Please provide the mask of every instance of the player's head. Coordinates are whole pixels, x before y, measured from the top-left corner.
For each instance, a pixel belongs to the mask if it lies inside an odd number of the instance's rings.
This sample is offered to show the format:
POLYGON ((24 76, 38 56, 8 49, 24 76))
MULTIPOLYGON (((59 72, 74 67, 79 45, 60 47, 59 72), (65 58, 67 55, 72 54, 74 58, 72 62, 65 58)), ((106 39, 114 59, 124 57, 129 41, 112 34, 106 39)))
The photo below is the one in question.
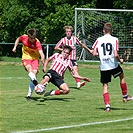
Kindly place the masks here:
POLYGON ((62 54, 64 58, 67 58, 70 54, 72 50, 72 47, 71 47, 67 45, 66 44, 63 48, 62 54))
POLYGON ((36 30, 33 28, 29 29, 28 28, 27 32, 29 40, 29 41, 34 42, 36 37, 36 30))
POLYGON ((104 34, 108 34, 107 33, 111 34, 112 32, 112 24, 108 22, 109 23, 105 23, 103 29, 104 34))
POLYGON ((71 37, 73 31, 73 27, 71 26, 64 26, 64 28, 63 28, 65 31, 65 33, 68 38, 71 37))

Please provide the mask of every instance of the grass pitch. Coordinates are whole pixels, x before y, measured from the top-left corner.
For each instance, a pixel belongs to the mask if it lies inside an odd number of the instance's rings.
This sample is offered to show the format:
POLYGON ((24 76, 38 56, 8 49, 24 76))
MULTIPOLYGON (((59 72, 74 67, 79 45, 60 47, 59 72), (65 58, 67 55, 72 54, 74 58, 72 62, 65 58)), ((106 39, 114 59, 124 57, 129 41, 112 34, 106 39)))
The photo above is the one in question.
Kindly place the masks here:
MULTIPOLYGON (((29 82, 28 73, 24 69, 21 63, 21 59, 10 58, 4 58, 4 61, 0 61, 0 115, 1 119, 0 124, 0 132, 5 133, 10 133, 14 132, 22 133, 26 133, 30 132, 35 133, 39 132, 40 133, 100 133, 106 132, 111 133, 133 133, 133 101, 125 103, 122 102, 122 98, 121 91, 119 84, 119 79, 112 79, 112 81, 109 85, 109 90, 112 110, 108 113, 104 111, 105 107, 102 96, 103 92, 102 85, 99 80, 99 67, 97 63, 79 63, 79 73, 84 76, 91 77, 91 82, 86 84, 85 86, 77 90, 75 81, 67 70, 65 76, 65 80, 69 85, 71 90, 68 95, 52 96, 47 97, 39 96, 34 92, 32 96, 34 100, 28 101, 24 98, 27 94, 29 82)), ((133 96, 133 69, 132 65, 126 65, 122 65, 124 71, 128 87, 128 93, 133 96)), ((43 74, 42 70, 42 66, 39 67, 40 71, 37 77, 38 81, 41 81, 43 74)), ((58 89, 50 83, 47 87, 47 91, 54 89, 58 89)))

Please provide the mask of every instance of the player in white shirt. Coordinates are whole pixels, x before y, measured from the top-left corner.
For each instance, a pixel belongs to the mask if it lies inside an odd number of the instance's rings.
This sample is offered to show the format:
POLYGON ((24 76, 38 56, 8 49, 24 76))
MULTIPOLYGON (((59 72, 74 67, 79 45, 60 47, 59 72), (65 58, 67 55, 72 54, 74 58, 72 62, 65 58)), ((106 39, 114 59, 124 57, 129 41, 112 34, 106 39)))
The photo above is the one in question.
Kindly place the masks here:
POLYGON ((120 59, 118 54, 119 46, 118 38, 114 37, 111 35, 112 31, 112 24, 110 23, 105 23, 103 29, 104 36, 98 38, 93 45, 93 50, 94 48, 93 54, 94 56, 98 56, 99 54, 100 62, 100 68, 101 78, 100 80, 103 85, 103 96, 104 102, 106 106, 106 110, 104 111, 109 112, 110 110, 110 98, 108 90, 108 83, 111 82, 111 77, 113 76, 115 78, 119 76, 120 80, 120 86, 122 91, 123 97, 123 101, 126 102, 130 100, 133 100, 133 97, 128 95, 127 94, 127 87, 126 82, 124 76, 123 70, 122 69, 118 63, 119 61, 122 65, 123 61, 123 59, 120 59))
POLYGON ((76 73, 74 69, 73 68, 71 60, 68 59, 69 56, 72 50, 72 48, 71 47, 66 45, 66 47, 65 45, 61 54, 60 53, 56 53, 51 56, 45 61, 43 70, 45 73, 48 64, 51 60, 52 62, 52 63, 49 70, 48 71, 43 77, 43 79, 40 83, 41 85, 45 85, 43 84, 50 82, 59 88, 59 90, 51 90, 50 92, 46 92, 44 95, 44 96, 53 95, 68 94, 70 92, 70 88, 68 86, 64 81, 62 78, 63 75, 67 69, 68 68, 71 72, 71 73, 74 78, 78 78, 82 80, 90 82, 90 79, 86 77, 83 77, 76 73))
MULTIPOLYGON (((65 26, 64 28, 66 36, 66 37, 63 38, 56 44, 55 49, 56 50, 62 51, 64 46, 66 45, 71 46, 73 50, 72 51, 70 54, 69 58, 72 62, 73 66, 73 68, 78 75, 78 65, 76 61, 76 45, 80 45, 84 48, 90 52, 92 51, 84 44, 80 42, 78 38, 72 35, 73 28, 71 27, 73 26, 65 26)), ((81 88, 80 87, 85 85, 85 82, 80 82, 80 79, 76 78, 75 79, 77 84, 77 88, 81 88)))

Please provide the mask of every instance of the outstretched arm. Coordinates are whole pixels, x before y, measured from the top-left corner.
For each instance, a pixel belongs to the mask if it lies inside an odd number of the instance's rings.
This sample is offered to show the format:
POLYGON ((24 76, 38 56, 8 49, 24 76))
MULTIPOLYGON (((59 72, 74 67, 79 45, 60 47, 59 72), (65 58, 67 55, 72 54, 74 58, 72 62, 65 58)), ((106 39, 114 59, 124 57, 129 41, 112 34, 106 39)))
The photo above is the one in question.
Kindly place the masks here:
POLYGON ((93 54, 93 50, 92 50, 89 48, 84 44, 80 42, 79 44, 89 52, 92 54, 93 54))
POLYGON ((44 74, 46 72, 47 66, 50 61, 50 58, 49 58, 45 60, 43 70, 44 74))
POLYGON ((91 81, 90 78, 86 77, 84 77, 75 72, 74 70, 75 69, 71 70, 71 73, 74 78, 78 78, 82 80, 90 82, 91 81))
POLYGON ((18 37, 15 42, 14 46, 12 50, 14 52, 16 52, 16 49, 18 45, 19 41, 19 37, 18 37))

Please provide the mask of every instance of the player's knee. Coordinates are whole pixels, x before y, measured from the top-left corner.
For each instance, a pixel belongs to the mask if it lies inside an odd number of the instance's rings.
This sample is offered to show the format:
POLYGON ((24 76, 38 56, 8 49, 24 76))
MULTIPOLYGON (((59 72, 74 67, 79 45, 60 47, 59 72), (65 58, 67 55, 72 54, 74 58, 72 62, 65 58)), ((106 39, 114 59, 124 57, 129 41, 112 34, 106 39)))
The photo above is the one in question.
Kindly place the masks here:
POLYGON ((68 94, 70 91, 70 89, 65 89, 64 92, 64 94, 68 94))

